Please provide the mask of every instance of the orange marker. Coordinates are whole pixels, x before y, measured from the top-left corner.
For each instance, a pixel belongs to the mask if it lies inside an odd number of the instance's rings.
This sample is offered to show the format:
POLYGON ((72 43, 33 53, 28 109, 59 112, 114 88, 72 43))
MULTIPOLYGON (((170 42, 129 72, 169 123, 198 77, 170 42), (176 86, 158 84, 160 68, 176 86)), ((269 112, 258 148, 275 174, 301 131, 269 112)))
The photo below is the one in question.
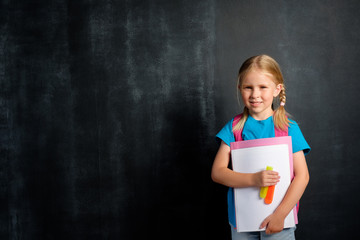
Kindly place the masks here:
POLYGON ((265 204, 271 204, 273 200, 274 193, 275 187, 275 185, 271 185, 273 186, 269 186, 268 189, 267 194, 264 200, 265 204))

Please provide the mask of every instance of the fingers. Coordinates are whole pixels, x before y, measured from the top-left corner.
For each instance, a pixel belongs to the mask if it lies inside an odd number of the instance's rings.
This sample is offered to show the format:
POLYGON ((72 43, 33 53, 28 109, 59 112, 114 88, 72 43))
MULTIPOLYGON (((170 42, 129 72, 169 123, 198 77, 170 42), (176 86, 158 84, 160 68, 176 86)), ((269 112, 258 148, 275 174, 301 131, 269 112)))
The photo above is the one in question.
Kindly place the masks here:
POLYGON ((267 218, 261 223, 260 228, 261 229, 265 228, 269 222, 270 221, 269 218, 267 218))
POLYGON ((275 185, 280 181, 280 177, 278 173, 274 171, 273 171, 265 170, 267 171, 263 171, 262 178, 262 183, 264 187, 269 186, 275 185))
POLYGON ((271 214, 264 220, 260 226, 260 229, 266 228, 265 230, 266 234, 272 234, 277 233, 282 231, 284 227, 284 218, 280 217, 275 214, 271 214))
POLYGON ((263 170, 265 171, 261 171, 254 174, 254 182, 256 186, 261 187, 266 187, 270 186, 275 185, 280 181, 280 177, 278 173, 278 172, 267 170, 263 170))

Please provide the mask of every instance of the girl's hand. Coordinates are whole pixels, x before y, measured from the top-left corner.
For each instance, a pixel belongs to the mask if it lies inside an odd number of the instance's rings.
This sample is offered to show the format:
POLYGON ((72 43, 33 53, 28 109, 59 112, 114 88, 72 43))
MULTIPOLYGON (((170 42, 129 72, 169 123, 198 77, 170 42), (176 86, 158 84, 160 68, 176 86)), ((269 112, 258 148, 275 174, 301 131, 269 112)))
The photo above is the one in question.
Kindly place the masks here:
POLYGON ((277 172, 268 170, 263 170, 265 171, 261 171, 254 174, 254 180, 255 186, 261 187, 265 187, 275 185, 280 181, 280 177, 277 172))
POLYGON ((285 218, 280 216, 275 213, 274 213, 270 215, 261 223, 260 228, 261 229, 265 227, 266 227, 266 234, 272 234, 277 233, 282 231, 284 227, 284 222, 285 218))

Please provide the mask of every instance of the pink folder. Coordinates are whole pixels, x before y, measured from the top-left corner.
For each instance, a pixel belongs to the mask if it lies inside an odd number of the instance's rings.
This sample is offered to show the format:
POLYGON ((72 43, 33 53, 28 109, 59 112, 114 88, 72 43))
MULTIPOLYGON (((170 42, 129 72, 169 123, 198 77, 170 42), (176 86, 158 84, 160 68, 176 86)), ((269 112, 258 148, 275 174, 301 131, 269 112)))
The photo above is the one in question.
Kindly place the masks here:
MULTIPOLYGON (((234 188, 235 201, 236 223, 238 232, 261 231, 265 229, 259 229, 261 222, 276 209, 284 197, 293 177, 293 158, 291 136, 280 137, 241 141, 231 143, 231 153, 233 170, 238 172, 253 173, 260 171, 265 170, 267 166, 272 166, 280 175, 280 181, 275 187, 274 200, 272 204, 266 205, 259 195, 260 188, 234 188)), ((296 207, 289 214, 285 220, 285 227, 294 227, 298 222, 296 207)))

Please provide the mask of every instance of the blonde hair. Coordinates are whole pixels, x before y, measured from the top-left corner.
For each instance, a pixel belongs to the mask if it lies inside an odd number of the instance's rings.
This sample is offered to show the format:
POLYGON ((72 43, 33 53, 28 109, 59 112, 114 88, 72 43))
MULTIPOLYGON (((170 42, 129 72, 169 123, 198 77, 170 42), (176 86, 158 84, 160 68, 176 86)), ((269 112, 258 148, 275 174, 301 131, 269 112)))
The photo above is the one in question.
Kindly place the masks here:
MULTIPOLYGON (((275 127, 279 129, 284 130, 288 127, 290 122, 287 118, 288 114, 285 110, 284 106, 286 101, 286 97, 284 81, 283 76, 281 72, 280 67, 274 59, 269 56, 265 55, 261 55, 257 56, 254 56, 248 59, 244 62, 240 68, 238 76, 238 81, 237 85, 240 90, 240 88, 243 80, 250 71, 255 69, 261 71, 265 74, 270 75, 272 79, 276 85, 281 84, 282 88, 277 98, 278 98, 281 103, 278 108, 274 110, 273 118, 275 127)), ((249 115, 249 110, 245 105, 244 109, 243 114, 239 122, 233 127, 233 131, 237 131, 242 129, 249 115)))

